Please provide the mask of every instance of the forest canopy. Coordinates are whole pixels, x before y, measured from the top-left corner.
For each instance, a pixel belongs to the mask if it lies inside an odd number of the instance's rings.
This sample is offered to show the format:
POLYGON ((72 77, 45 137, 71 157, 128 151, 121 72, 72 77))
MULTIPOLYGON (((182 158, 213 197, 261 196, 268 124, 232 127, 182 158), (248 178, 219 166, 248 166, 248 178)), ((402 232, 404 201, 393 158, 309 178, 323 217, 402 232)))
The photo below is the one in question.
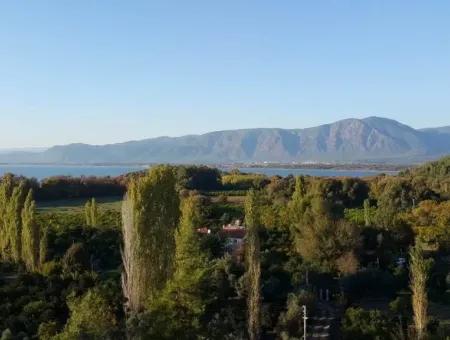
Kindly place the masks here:
POLYGON ((333 178, 302 176, 267 176, 236 171, 225 172, 205 166, 155 166, 147 171, 114 178, 52 178, 41 181, 8 175, 0 179, 0 331, 3 339, 299 339, 304 335, 303 315, 307 313, 306 333, 330 338, 357 339, 443 339, 450 334, 450 204, 448 186, 450 182, 450 157, 402 172, 395 176, 385 175, 363 178, 333 178), (79 207, 59 209, 60 202, 69 200, 79 200, 79 207))

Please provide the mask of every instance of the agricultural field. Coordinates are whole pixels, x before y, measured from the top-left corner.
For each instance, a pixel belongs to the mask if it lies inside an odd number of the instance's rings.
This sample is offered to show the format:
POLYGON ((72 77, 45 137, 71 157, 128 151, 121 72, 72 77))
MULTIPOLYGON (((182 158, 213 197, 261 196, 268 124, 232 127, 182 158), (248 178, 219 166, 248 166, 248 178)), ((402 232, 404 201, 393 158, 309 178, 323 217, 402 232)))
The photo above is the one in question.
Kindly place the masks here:
MULTIPOLYGON (((76 212, 84 210, 84 206, 88 200, 80 198, 75 198, 73 199, 67 199, 53 200, 37 202, 37 207, 38 211, 43 212, 76 212)), ((105 210, 111 209, 112 210, 119 211, 121 207, 122 197, 118 196, 112 196, 108 197, 101 197, 95 198, 98 205, 100 209, 105 210)))

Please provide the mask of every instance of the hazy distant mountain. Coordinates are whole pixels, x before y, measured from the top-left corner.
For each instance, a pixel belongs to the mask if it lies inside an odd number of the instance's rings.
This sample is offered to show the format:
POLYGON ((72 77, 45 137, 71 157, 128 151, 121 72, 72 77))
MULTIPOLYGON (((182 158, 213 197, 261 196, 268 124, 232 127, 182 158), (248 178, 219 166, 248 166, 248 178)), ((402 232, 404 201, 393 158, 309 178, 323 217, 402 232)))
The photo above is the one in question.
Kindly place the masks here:
POLYGON ((428 128, 420 129, 420 131, 429 132, 433 132, 445 134, 449 134, 450 132, 450 126, 446 126, 444 127, 428 128))
POLYGON ((43 152, 37 153, 17 152, 6 155, 0 155, 0 162, 27 163, 81 163, 85 164, 100 163, 146 163, 161 162, 184 163, 270 162, 302 162, 307 161, 330 162, 375 162, 382 161, 400 163, 428 160, 450 153, 450 127, 417 130, 393 120, 375 117, 362 119, 348 119, 307 129, 286 129, 270 128, 220 131, 199 135, 191 135, 179 137, 162 137, 122 143, 97 146, 98 145, 73 144, 53 147, 43 152))
POLYGON ((48 149, 49 148, 41 147, 26 147, 22 148, 0 148, 0 154, 8 154, 18 152, 34 152, 32 153, 38 152, 42 152, 48 149))

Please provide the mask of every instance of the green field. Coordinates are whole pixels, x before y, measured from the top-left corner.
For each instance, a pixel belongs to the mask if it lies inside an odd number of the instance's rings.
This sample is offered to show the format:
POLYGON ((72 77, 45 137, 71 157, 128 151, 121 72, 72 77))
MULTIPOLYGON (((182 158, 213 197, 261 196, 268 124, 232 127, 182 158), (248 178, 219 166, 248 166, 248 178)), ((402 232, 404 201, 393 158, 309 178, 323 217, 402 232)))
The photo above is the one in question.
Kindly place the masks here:
MULTIPOLYGON (((84 206, 87 201, 87 199, 74 198, 76 199, 69 199, 57 200, 45 201, 37 202, 39 212, 40 211, 50 211, 67 212, 71 212, 84 209, 84 206)), ((122 197, 118 196, 110 196, 108 197, 101 197, 95 198, 101 209, 111 209, 119 211, 121 206, 122 197)))
MULTIPOLYGON (((74 198, 72 199, 67 199, 55 200, 43 201, 37 202, 37 206, 39 211, 46 212, 50 211, 63 212, 71 212, 83 210, 87 199, 74 198)), ((100 208, 105 210, 110 209, 119 211, 121 207, 122 197, 118 196, 110 196, 106 197, 101 197, 95 198, 100 208)), ((242 204, 244 199, 244 196, 225 195, 227 203, 242 204)), ((220 196, 212 196, 211 199, 212 202, 216 203, 220 200, 220 196)))

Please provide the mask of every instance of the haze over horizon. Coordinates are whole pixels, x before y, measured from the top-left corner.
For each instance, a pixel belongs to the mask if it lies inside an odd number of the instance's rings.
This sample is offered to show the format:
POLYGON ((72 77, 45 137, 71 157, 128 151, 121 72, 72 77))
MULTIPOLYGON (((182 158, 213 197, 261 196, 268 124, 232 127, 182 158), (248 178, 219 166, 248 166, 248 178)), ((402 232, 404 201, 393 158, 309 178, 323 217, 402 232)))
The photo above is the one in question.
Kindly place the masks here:
POLYGON ((306 128, 334 122, 345 118, 386 117, 416 128, 435 127, 449 125, 450 100, 448 96, 450 88, 450 26, 448 22, 450 3, 440 1, 423 3, 400 2, 284 2, 283 6, 275 3, 229 1, 225 3, 202 1, 191 3, 172 1, 93 2, 85 0, 74 2, 5 2, 0 5, 0 115, 4 128, 0 138, 0 149, 61 145, 79 142, 98 145, 163 136, 178 136, 242 128, 306 128))
MULTIPOLYGON (((362 118, 350 117, 331 122, 326 122, 315 126, 299 127, 253 127, 215 130, 197 133, 192 133, 180 135, 159 135, 138 139, 122 140, 118 137, 117 141, 106 143, 87 143, 82 141, 70 142, 63 144, 57 144, 45 146, 0 147, 0 153, 20 151, 33 152, 41 152, 56 146, 63 146, 77 144, 83 144, 97 146, 111 145, 131 142, 136 141, 141 141, 155 139, 163 137, 176 138, 190 136, 200 136, 219 132, 230 131, 251 130, 270 129, 293 130, 300 130, 320 127, 326 125, 330 125, 344 121, 355 119, 364 121, 365 119, 376 118, 391 120, 400 124, 408 126, 407 124, 388 117, 374 116, 360 117, 362 118)), ((420 127, 416 130, 421 130, 441 128, 446 128, 450 127, 449 125, 443 125, 441 126, 436 126, 420 127)))

